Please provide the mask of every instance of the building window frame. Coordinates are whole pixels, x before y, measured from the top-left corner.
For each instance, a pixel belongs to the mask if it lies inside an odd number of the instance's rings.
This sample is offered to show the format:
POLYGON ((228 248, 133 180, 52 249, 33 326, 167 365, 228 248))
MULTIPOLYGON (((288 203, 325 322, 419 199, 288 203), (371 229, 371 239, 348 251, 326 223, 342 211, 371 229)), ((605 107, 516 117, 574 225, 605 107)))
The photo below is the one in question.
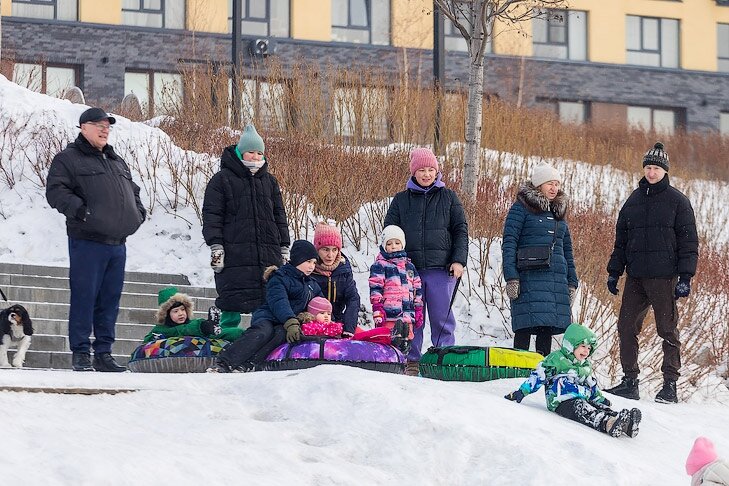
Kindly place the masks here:
POLYGON ((680 68, 680 21, 676 19, 658 17, 634 15, 626 15, 626 64, 671 68, 680 68), (669 23, 675 23, 676 39, 670 49, 675 50, 675 55, 669 55, 667 42, 664 36, 670 34, 669 23), (631 46, 631 22, 637 21, 637 45, 631 46), (657 63, 639 61, 638 59, 657 57, 657 63), (649 23, 655 22, 655 26, 651 27, 649 23), (654 31, 654 35, 650 35, 651 31, 654 31), (632 56, 634 60, 630 61, 632 56))
POLYGON ((673 135, 677 129, 685 125, 685 113, 680 109, 670 107, 627 105, 627 117, 626 121, 629 127, 646 131, 653 131, 658 134, 665 135, 673 135), (649 120, 648 124, 637 123, 631 120, 631 110, 635 114, 648 112, 647 119, 649 120), (672 123, 670 126, 661 121, 660 117, 669 113, 672 115, 672 123))
POLYGON ((580 61, 587 61, 588 43, 588 11, 565 9, 543 9, 539 15, 533 19, 533 30, 532 43, 534 57, 580 61), (539 22, 547 24, 540 27, 539 22), (541 38, 543 28, 545 36, 541 38), (563 51, 564 54, 555 54, 563 51))
POLYGON ((184 0, 122 0, 122 5, 121 9, 122 17, 122 25, 138 26, 145 27, 165 29, 185 29, 186 15, 186 4, 184 0), (137 3, 137 7, 125 6, 125 2, 131 2, 137 3), (159 7, 150 6, 151 2, 159 3, 159 7), (158 19, 158 23, 153 21, 158 19))
POLYGON ((184 103, 184 92, 182 74, 178 72, 159 71, 146 69, 129 68, 125 70, 124 96, 134 93, 138 98, 142 112, 145 116, 152 117, 167 114, 167 112, 163 112, 164 106, 158 106, 158 100, 162 95, 162 90, 167 89, 164 84, 160 87, 156 85, 159 77, 164 76, 172 76, 178 78, 173 82, 177 83, 177 87, 179 95, 178 103, 184 103), (144 99, 138 94, 131 90, 127 91, 127 74, 146 75, 146 82, 144 99))
POLYGON ((275 37, 284 38, 289 37, 289 28, 290 6, 287 0, 228 0, 227 4, 228 10, 228 33, 232 33, 232 13, 233 1, 238 1, 242 2, 241 15, 241 33, 247 36, 266 37, 275 37), (263 1, 264 2, 265 17, 255 16, 252 12, 251 3, 263 1))
MULTIPOLYGON (((255 122, 256 126, 269 133, 285 133, 293 119, 290 99, 291 83, 286 80, 271 80, 252 77, 254 78, 240 78, 240 124, 244 125, 255 122)), ((228 77, 228 96, 232 101, 232 79, 228 77)), ((228 119, 232 122, 232 110, 229 110, 228 119)))
POLYGON ((348 141, 358 143, 364 142, 377 143, 389 141, 392 137, 392 127, 388 112, 391 101, 392 90, 384 86, 339 86, 333 91, 332 110, 334 135, 348 141), (372 134, 368 137, 364 134, 372 134))
POLYGON ((729 23, 717 23, 717 70, 721 72, 729 72, 729 23))
POLYGON ((65 89, 75 86, 82 88, 79 84, 81 77, 81 66, 73 64, 68 64, 48 62, 42 62, 16 61, 13 65, 12 78, 15 83, 23 86, 33 91, 56 97, 62 97, 65 89), (71 70, 73 74, 73 84, 69 86, 57 93, 48 93, 49 82, 48 69, 55 69, 53 68, 71 70), (40 85, 31 85, 32 80, 24 80, 16 78, 15 70, 17 65, 26 66, 32 66, 40 69, 40 85))
POLYGON ((78 0, 13 0, 11 3, 11 16, 30 18, 38 18, 48 20, 53 20, 78 21, 78 0), (52 7, 53 11, 52 16, 42 15, 32 12, 35 6, 36 12, 40 12, 43 8, 52 7), (59 1, 63 4, 59 6, 59 1))
POLYGON ((332 11, 331 32, 333 42, 344 42, 377 45, 390 45, 390 25, 391 21, 390 12, 391 7, 390 0, 331 0, 332 11), (351 13, 354 11, 363 12, 365 25, 361 22, 357 22, 351 13), (340 12, 346 9, 346 21, 340 12), (362 2, 365 6, 362 10, 362 2))

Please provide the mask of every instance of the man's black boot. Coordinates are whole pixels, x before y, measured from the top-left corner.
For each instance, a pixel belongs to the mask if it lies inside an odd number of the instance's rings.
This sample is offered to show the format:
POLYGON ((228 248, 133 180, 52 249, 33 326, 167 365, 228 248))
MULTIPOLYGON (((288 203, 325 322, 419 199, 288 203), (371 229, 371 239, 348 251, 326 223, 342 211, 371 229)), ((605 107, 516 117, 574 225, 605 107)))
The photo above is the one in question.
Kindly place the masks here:
POLYGON ((676 387, 676 381, 669 380, 665 380, 662 388, 655 397, 655 401, 659 403, 677 403, 678 401, 676 387))
POLYGON ((634 379, 623 377, 621 382, 613 388, 608 389, 604 390, 609 393, 630 399, 639 400, 639 391, 638 387, 639 381, 638 379, 634 379))
POLYGON ((72 352, 72 369, 75 371, 94 371, 91 361, 90 353, 86 352, 72 352))
POLYGON ((94 358, 93 366, 96 371, 103 372, 122 372, 126 371, 126 367, 118 365, 110 353, 95 353, 94 358))

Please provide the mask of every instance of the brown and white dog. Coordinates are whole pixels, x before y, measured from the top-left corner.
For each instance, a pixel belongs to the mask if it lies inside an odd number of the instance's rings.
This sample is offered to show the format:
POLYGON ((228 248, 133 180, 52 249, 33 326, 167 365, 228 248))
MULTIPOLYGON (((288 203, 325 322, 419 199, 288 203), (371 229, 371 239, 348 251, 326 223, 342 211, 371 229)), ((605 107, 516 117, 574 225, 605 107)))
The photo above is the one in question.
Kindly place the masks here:
POLYGON ((11 366, 8 360, 8 349, 12 346, 16 346, 17 350, 12 362, 12 367, 21 368, 25 360, 26 353, 31 343, 31 336, 33 332, 32 322, 26 309, 21 305, 16 304, 4 310, 0 311, 0 368, 6 368, 11 366))

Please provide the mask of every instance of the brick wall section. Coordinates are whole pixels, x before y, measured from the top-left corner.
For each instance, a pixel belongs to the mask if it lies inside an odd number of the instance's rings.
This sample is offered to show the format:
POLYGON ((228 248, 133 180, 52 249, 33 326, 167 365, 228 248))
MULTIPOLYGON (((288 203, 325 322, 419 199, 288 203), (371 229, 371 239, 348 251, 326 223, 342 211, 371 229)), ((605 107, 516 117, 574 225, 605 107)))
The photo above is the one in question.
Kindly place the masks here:
MULTIPOLYGON (((123 96, 125 69, 145 69, 176 72, 179 59, 204 61, 208 60, 227 61, 230 56, 229 36, 142 28, 53 21, 44 21, 4 17, 2 32, 3 57, 27 61, 44 61, 82 65, 82 87, 89 103, 97 103, 110 109, 117 106, 123 96)), ((717 130, 720 111, 729 111, 729 74, 700 72, 590 63, 581 63, 527 59, 522 63, 521 59, 503 56, 488 56, 486 60, 484 93, 496 94, 503 100, 514 101, 518 98, 520 72, 523 68, 522 103, 526 106, 536 106, 548 99, 571 101, 582 100, 685 109, 687 127, 691 130, 717 130)), ((278 39, 275 57, 286 66, 302 60, 342 66, 363 65, 391 71, 396 82, 395 74, 405 65, 403 50, 392 47, 314 42, 291 39, 278 39)), ((466 86, 468 77, 468 60, 465 54, 448 52, 446 67, 446 86, 466 86)), ((432 75, 431 51, 408 49, 407 66, 414 79, 430 80, 432 75)))

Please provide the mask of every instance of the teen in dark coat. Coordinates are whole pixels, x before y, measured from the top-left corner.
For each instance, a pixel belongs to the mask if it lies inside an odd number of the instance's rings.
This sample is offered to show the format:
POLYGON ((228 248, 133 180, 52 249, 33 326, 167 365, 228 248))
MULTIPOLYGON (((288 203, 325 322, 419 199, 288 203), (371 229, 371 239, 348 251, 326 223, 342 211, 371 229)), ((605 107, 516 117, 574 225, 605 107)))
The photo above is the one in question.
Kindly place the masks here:
POLYGON ((296 240, 291 248, 290 261, 278 269, 273 269, 268 279, 265 303, 253 313, 251 326, 239 339, 232 343, 218 356, 216 365, 207 371, 212 372, 251 371, 259 364, 264 361, 270 352, 286 341, 292 343, 301 339, 301 325, 296 316, 305 311, 310 300, 316 297, 323 297, 318 285, 310 276, 314 269, 318 254, 310 242, 303 240, 296 240))
POLYGON ((638 399, 638 339, 646 313, 651 306, 654 312, 658 334, 663 340, 663 357, 662 370, 664 381, 663 387, 656 397, 656 401, 670 403, 677 402, 676 385, 681 364, 676 299, 689 296, 690 282, 695 273, 698 259, 698 238, 693 209, 688 198, 670 184, 668 174, 669 158, 659 141, 645 155, 643 161, 644 176, 623 206, 618 216, 614 249, 607 267, 609 276, 607 285, 611 293, 618 295, 618 280, 625 270, 627 274, 618 321, 621 363, 624 375, 622 383, 607 391, 629 398, 638 399))
POLYGON ((338 227, 319 222, 315 229, 314 238, 314 245, 318 254, 317 265, 311 277, 319 284, 325 297, 332 305, 332 320, 344 324, 343 335, 350 338, 355 332, 357 325, 360 306, 360 297, 355 283, 351 266, 347 258, 341 253, 342 247, 342 238, 338 227))
MULTIPOLYGON (((204 240, 211 248, 211 265, 216 273, 215 280, 218 297, 215 305, 225 312, 250 313, 264 302, 265 285, 262 279, 264 269, 271 265, 282 266, 282 255, 287 256, 290 242, 286 215, 278 182, 268 171, 268 164, 263 158, 264 142, 250 124, 245 130, 237 146, 226 147, 221 157, 221 170, 212 177, 206 189, 202 211, 204 240)), ((227 320, 225 315, 220 320, 227 320)))
POLYGON ((536 335, 536 351, 545 356, 551 352, 552 335, 562 334, 571 322, 571 302, 578 285, 578 281, 574 262, 570 232, 565 218, 568 205, 568 196, 560 189, 561 177, 557 170, 545 163, 535 166, 530 180, 519 188, 516 202, 512 205, 505 222, 502 246, 502 261, 504 277, 507 283, 507 294, 511 300, 511 317, 515 348, 529 350, 531 335, 536 335), (549 268, 532 270, 517 270, 517 251, 523 247, 548 246, 554 244, 549 268))

